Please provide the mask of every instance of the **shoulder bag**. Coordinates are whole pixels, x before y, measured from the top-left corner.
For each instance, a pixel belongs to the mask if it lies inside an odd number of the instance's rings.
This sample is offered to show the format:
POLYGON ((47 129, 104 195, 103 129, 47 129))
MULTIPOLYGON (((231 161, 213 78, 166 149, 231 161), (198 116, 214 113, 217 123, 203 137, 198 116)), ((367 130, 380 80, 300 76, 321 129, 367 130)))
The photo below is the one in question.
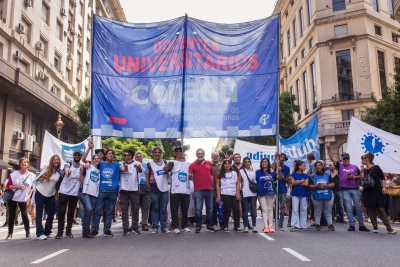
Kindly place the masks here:
POLYGON ((258 192, 257 182, 253 180, 250 180, 248 176, 245 168, 243 168, 244 171, 246 175, 249 182, 249 188, 251 192, 256 193, 258 192))
MULTIPOLYGON (((19 189, 11 190, 13 189, 8 189, 4 194, 3 198, 4 202, 9 203, 13 198, 15 194, 15 192, 19 189)), ((22 183, 24 183, 30 175, 29 173, 28 175, 22 183)))

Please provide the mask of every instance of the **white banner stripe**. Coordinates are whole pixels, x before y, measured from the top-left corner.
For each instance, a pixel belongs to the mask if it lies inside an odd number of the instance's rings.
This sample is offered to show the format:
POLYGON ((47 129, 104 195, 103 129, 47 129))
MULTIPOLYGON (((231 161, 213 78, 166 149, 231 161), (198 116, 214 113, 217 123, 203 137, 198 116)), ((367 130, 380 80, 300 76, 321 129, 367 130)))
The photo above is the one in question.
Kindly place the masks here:
POLYGON ((47 256, 37 260, 33 262, 30 263, 32 264, 36 264, 40 263, 49 259, 65 252, 69 250, 70 249, 63 249, 59 251, 58 251, 47 256))
POLYGON ((264 233, 260 233, 258 234, 270 241, 275 241, 275 239, 273 239, 273 238, 269 236, 264 233))
POLYGON ((296 257, 302 261, 311 261, 311 260, 295 251, 289 248, 283 248, 283 250, 284 250, 296 257))

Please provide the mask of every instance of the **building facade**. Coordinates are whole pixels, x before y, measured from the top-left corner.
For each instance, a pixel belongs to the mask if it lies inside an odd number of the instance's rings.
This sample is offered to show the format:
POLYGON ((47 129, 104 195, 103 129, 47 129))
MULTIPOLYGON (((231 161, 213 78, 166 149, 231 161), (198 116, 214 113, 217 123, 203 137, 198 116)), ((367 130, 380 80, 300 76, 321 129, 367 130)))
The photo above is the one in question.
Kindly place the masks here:
POLYGON ((374 105, 373 97, 380 99, 387 88, 393 81, 392 76, 396 64, 400 62, 400 50, 399 38, 395 35, 399 33, 400 25, 395 19, 394 6, 393 0, 278 0, 275 7, 274 13, 281 12, 281 37, 280 42, 281 52, 280 91, 290 91, 296 96, 296 102, 300 107, 300 113, 294 113, 295 120, 302 128, 315 114, 318 119, 321 155, 322 160, 327 158, 324 145, 325 141, 331 141, 332 150, 336 156, 346 150, 347 142, 347 135, 351 116, 360 117, 360 111, 366 106, 374 105))
MULTIPOLYGON (((18 168, 18 159, 24 156, 29 157, 31 164, 34 168, 39 168, 41 150, 45 129, 57 137, 57 131, 54 123, 60 113, 64 124, 60 139, 69 143, 74 143, 79 141, 76 134, 76 118, 74 108, 79 99, 90 96, 91 24, 92 12, 116 20, 126 21, 125 15, 118 0, 0 0, 0 108, 1 112, 0 121, 0 159, 18 168)), ((4 182, 7 172, 3 170, 1 174, 0 181, 4 182)))

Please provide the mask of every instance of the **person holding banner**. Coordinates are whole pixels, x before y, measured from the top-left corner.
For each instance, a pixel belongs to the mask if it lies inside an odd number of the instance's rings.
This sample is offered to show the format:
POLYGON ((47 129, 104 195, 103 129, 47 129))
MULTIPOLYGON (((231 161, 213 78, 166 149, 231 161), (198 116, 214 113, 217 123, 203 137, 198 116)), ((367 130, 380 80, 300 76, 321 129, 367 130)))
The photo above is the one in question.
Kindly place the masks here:
POLYGON ((222 163, 222 167, 219 173, 216 178, 217 180, 216 186, 217 192, 217 197, 216 201, 218 202, 222 201, 224 205, 223 224, 223 232, 229 232, 229 217, 231 210, 233 210, 234 226, 234 230, 238 232, 243 232, 243 230, 239 228, 240 226, 240 212, 239 208, 240 194, 239 190, 240 186, 239 174, 232 168, 231 159, 225 159, 222 163))
POLYGON ((278 151, 275 155, 275 157, 279 160, 276 168, 278 184, 278 196, 279 216, 278 229, 282 231, 284 231, 283 225, 284 221, 284 217, 286 209, 287 185, 288 185, 290 172, 290 167, 284 164, 284 162, 288 160, 288 159, 285 153, 278 154, 278 151))
POLYGON ((289 231, 294 232, 300 230, 307 230, 307 223, 306 225, 307 217, 307 208, 309 192, 308 188, 309 176, 306 172, 306 163, 300 160, 297 161, 295 166, 294 171, 291 175, 292 179, 291 181, 292 189, 292 208, 291 225, 294 227, 289 231))
POLYGON ((256 177, 258 188, 258 199, 261 207, 262 213, 262 217, 264 222, 264 226, 263 233, 274 233, 275 231, 273 227, 273 211, 276 195, 276 185, 275 187, 276 174, 272 167, 268 158, 263 158, 260 163, 260 169, 256 171, 256 177))
POLYGON ((139 199, 142 218, 141 225, 141 230, 144 231, 149 231, 148 224, 147 226, 149 216, 150 202, 149 188, 147 187, 146 180, 147 163, 143 163, 143 153, 139 151, 138 150, 135 154, 135 160, 141 164, 142 172, 140 173, 139 190, 140 195, 139 199))
POLYGON ((387 194, 387 190, 385 184, 385 178, 382 170, 379 166, 374 164, 373 160, 374 156, 371 152, 367 152, 367 153, 361 156, 362 163, 361 166, 360 180, 363 181, 363 188, 362 195, 364 202, 364 206, 365 206, 370 217, 373 228, 373 233, 378 233, 377 217, 378 213, 382 221, 386 227, 388 234, 395 234, 398 232, 391 228, 391 227, 384 208, 384 194, 387 194), (372 178, 374 182, 373 181, 368 188, 364 180, 368 175, 368 178, 372 178))
POLYGON ((329 231, 334 231, 335 229, 332 223, 332 216, 333 196, 332 189, 335 185, 332 178, 329 174, 324 171, 324 165, 321 161, 317 161, 314 163, 315 171, 314 175, 309 178, 309 183, 308 187, 312 190, 311 197, 314 207, 315 225, 315 229, 320 232, 321 228, 321 218, 323 213, 327 222, 329 231))
POLYGON ((242 192, 243 192, 242 206, 243 210, 243 218, 244 232, 247 233, 249 229, 256 233, 258 232, 256 227, 257 207, 256 208, 257 202, 257 192, 252 191, 250 188, 250 182, 256 182, 256 173, 252 166, 251 160, 248 156, 243 159, 243 168, 240 169, 240 174, 242 178, 243 184, 242 192), (248 213, 250 209, 250 213, 252 222, 252 227, 249 223, 248 213))
POLYGON ((92 158, 92 164, 86 163, 85 169, 82 170, 81 175, 79 180, 82 184, 82 191, 78 195, 81 202, 84 207, 84 214, 82 222, 82 238, 93 238, 90 231, 91 221, 94 208, 95 208, 99 191, 100 175, 99 166, 101 158, 98 154, 94 154, 92 158))
MULTIPOLYGON (((21 158, 19 161, 19 171, 12 172, 7 182, 6 187, 7 189, 14 190, 15 193, 10 201, 8 201, 9 217, 10 219, 15 217, 17 205, 20 209, 26 234, 25 239, 30 239, 30 232, 29 219, 27 215, 27 201, 29 203, 32 192, 33 185, 35 178, 35 174, 28 171, 30 164, 28 158, 21 158)), ((6 240, 12 239, 14 225, 12 222, 8 224, 8 234, 6 240)))
POLYGON ((341 189, 344 205, 347 215, 349 221, 349 225, 348 231, 355 231, 355 222, 353 214, 352 203, 355 209, 359 225, 359 231, 370 232, 370 230, 364 225, 364 221, 361 206, 361 201, 357 182, 360 178, 360 170, 356 165, 350 164, 350 156, 347 152, 342 154, 342 158, 343 162, 339 162, 334 156, 330 148, 330 142, 326 142, 326 146, 328 154, 331 160, 334 164, 339 173, 339 185, 341 189))
POLYGON ((43 169, 36 179, 38 183, 36 186, 34 197, 36 205, 36 235, 38 240, 45 240, 48 238, 53 238, 57 235, 51 232, 53 224, 54 215, 55 211, 55 205, 56 185, 59 181, 63 175, 63 171, 61 169, 60 157, 57 155, 53 155, 50 159, 49 164, 43 168, 43 169), (47 215, 44 230, 42 222, 43 208, 47 215))

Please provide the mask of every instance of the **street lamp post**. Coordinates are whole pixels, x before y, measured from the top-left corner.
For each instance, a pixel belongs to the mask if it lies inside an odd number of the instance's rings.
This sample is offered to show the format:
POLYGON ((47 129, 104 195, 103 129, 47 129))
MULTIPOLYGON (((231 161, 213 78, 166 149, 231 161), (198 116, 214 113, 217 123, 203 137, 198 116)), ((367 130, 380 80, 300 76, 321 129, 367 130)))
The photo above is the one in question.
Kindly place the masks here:
POLYGON ((57 132, 57 136, 60 141, 61 131, 62 129, 65 124, 61 119, 61 116, 59 112, 58 117, 57 121, 54 124, 56 128, 57 132))

